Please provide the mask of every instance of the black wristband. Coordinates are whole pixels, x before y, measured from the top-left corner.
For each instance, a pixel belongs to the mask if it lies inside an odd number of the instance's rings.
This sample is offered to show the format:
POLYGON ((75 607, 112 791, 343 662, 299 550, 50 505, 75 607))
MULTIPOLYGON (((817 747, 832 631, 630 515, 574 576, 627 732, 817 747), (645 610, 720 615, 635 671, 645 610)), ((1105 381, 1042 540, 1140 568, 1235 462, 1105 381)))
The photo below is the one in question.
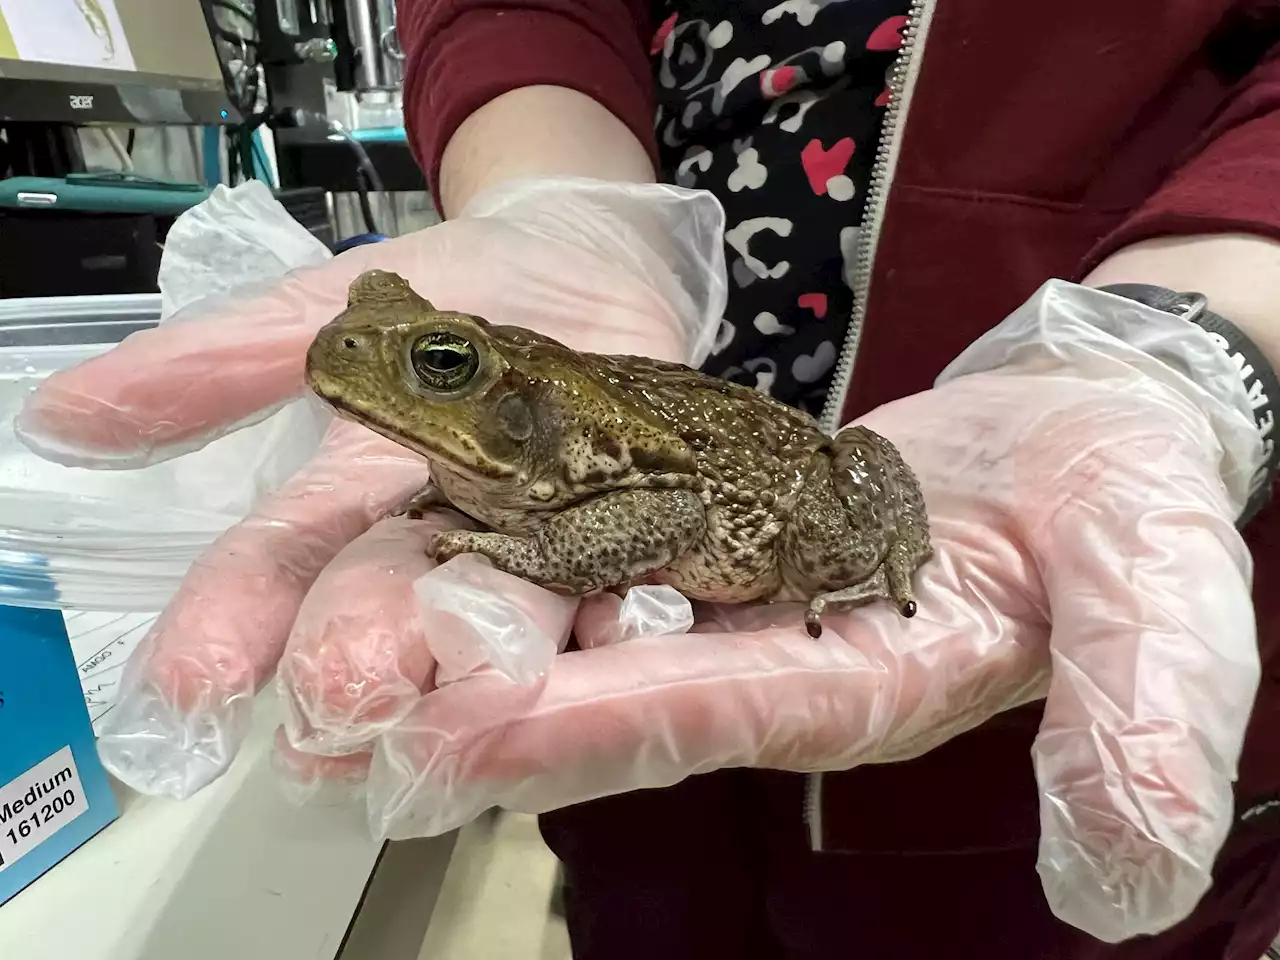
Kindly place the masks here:
POLYGON ((1232 323, 1208 309, 1207 297, 1198 293, 1181 293, 1159 286, 1143 284, 1115 284, 1098 288, 1182 318, 1200 326, 1229 357, 1240 376, 1250 404, 1250 410, 1263 444, 1263 462, 1251 481, 1247 502, 1237 524, 1245 527, 1269 502, 1272 486, 1280 469, 1280 445, 1276 444, 1277 422, 1280 418, 1280 385, 1276 373, 1255 343, 1232 323))

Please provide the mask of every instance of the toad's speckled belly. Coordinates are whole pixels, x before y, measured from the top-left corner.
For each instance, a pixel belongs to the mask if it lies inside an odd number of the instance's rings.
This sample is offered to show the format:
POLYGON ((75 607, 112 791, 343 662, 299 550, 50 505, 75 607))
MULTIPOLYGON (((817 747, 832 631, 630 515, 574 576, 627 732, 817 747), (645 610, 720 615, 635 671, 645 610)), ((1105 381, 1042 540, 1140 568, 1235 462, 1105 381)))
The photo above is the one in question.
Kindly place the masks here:
POLYGON ((769 482, 766 492, 743 488, 731 483, 718 483, 705 478, 697 491, 706 508, 707 530, 700 543, 683 554, 667 567, 653 575, 653 581, 671 585, 690 598, 712 602, 735 603, 774 598, 783 583, 776 546, 786 524, 786 517, 798 496, 803 480, 799 472, 792 471, 792 482, 780 486, 769 482))
POLYGON ((690 599, 723 603, 740 603, 773 598, 781 584, 781 576, 773 549, 768 548, 745 555, 727 553, 718 546, 705 542, 685 553, 669 566, 651 575, 651 582, 670 585, 690 599))

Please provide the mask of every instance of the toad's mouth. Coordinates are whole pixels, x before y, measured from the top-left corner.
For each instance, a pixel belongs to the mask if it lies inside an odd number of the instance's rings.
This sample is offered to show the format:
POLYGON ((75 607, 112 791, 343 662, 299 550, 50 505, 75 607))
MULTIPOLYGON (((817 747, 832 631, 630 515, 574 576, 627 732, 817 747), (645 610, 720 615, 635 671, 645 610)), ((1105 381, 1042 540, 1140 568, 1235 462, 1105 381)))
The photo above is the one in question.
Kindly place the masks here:
POLYGON ((472 476, 498 482, 509 481, 516 477, 518 470, 515 466, 499 463, 482 456, 463 456, 440 445, 428 445, 405 433, 402 425, 391 422, 373 410, 357 406, 338 394, 325 391, 320 384, 312 382, 310 386, 313 392, 330 407, 339 419, 359 424, 429 461, 445 460, 453 469, 472 476))

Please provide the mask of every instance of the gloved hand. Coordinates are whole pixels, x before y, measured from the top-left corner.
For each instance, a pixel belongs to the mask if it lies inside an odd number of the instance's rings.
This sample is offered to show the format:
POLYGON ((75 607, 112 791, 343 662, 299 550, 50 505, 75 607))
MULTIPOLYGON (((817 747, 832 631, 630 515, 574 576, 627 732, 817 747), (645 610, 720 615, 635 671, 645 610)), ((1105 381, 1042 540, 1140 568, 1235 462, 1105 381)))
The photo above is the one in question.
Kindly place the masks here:
POLYGON ((582 602, 577 621, 581 650, 555 657, 537 682, 518 682, 502 665, 513 632, 523 630, 527 649, 544 652, 562 643, 575 605, 462 556, 428 573, 420 543, 451 514, 381 525, 346 549, 312 592, 280 670, 294 709, 289 758, 298 775, 366 776, 371 821, 392 836, 439 834, 494 806, 535 813, 629 789, 668 785, 692 774, 735 765, 817 772, 914 757, 1014 706, 1048 695, 1033 760, 1042 795, 1040 876, 1057 915, 1108 942, 1165 929, 1189 912, 1210 884, 1210 867, 1232 821, 1232 781, 1260 671, 1250 595, 1251 559, 1234 525, 1262 453, 1231 363, 1191 324, 1109 294, 1055 281, 955 361, 933 389, 880 408, 860 421, 895 441, 925 488, 936 554, 917 576, 919 614, 907 621, 886 603, 825 617, 821 639, 807 637, 799 605, 718 608, 690 634, 608 643, 610 596, 582 602), (423 615, 413 599, 414 583, 428 601, 423 615))
MULTIPOLYGON (((141 467, 197 448, 232 430, 259 421, 304 392, 304 357, 315 331, 345 308, 349 281, 373 266, 397 272, 437 305, 544 332, 581 349, 636 353, 699 364, 714 339, 724 306, 723 211, 711 194, 671 187, 554 179, 507 182, 477 197, 458 218, 400 239, 358 248, 319 266, 295 271, 266 291, 187 306, 159 328, 135 334, 105 355, 50 377, 28 400, 15 425, 20 438, 49 460, 92 468, 141 467)), ((111 772, 141 791, 186 797, 226 770, 245 734, 252 695, 271 677, 310 585, 338 551, 421 489, 428 477, 424 460, 358 426, 334 422, 314 460, 201 556, 129 665, 124 694, 102 732, 98 748, 111 772)))

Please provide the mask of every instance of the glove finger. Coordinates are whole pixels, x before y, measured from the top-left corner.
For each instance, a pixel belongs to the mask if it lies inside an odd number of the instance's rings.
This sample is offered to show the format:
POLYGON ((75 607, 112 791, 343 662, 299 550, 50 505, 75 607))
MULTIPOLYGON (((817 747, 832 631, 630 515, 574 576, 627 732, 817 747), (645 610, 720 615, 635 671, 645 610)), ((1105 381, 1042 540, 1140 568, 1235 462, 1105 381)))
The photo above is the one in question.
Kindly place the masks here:
POLYGON ((302 605, 276 676, 287 709, 286 730, 293 748, 315 754, 338 755, 364 748, 383 730, 395 725, 414 705, 422 692, 442 682, 493 666, 518 674, 523 667, 539 674, 567 639, 576 600, 557 596, 467 555, 438 567, 426 555, 430 539, 439 531, 475 525, 453 510, 439 510, 418 521, 399 516, 383 520, 346 546, 321 572, 302 605))
POLYGON ((412 584, 435 565, 426 552, 431 537, 439 531, 472 524, 454 511, 434 511, 421 521, 398 516, 382 520, 345 546, 324 569, 304 599, 276 675, 287 710, 286 729, 292 748, 312 754, 339 755, 361 748, 404 715, 424 690, 432 688, 438 663, 429 647, 412 584))
POLYGON ((317 330, 345 308, 348 283, 371 263, 372 251, 359 247, 324 264, 298 269, 262 294, 221 299, 211 315, 207 304, 195 304, 157 327, 135 333, 105 354, 49 376, 27 399, 14 424, 20 438, 47 459, 67 464, 122 468, 143 466, 196 449, 217 437, 263 419, 302 392, 306 350, 317 330))
POLYGON ((189 570, 179 590, 153 628, 154 651, 144 673, 174 707, 187 710, 248 690, 257 690, 275 667, 308 588, 327 563, 348 543, 388 512, 404 502, 427 482, 427 467, 422 460, 359 426, 336 422, 317 457, 248 518, 222 535, 189 570))
POLYGON ((435 568, 413 584, 428 642, 438 662, 436 685, 440 686, 477 673, 494 671, 526 687, 537 683, 550 668, 558 652, 566 648, 579 601, 575 596, 560 596, 529 581, 498 570, 482 556, 462 554, 435 568))
POLYGON ((1174 409, 1118 412, 1101 408, 1043 421, 1025 452, 1015 481, 1029 524, 1053 613, 1052 682, 1033 758, 1042 794, 1041 877, 1056 915, 1108 942, 1161 931, 1188 914, 1211 883, 1210 870, 1233 817, 1232 782, 1259 676, 1246 547, 1228 519, 1232 512, 1217 478, 1217 446, 1203 417, 1174 409), (1077 452, 1064 470, 1061 450, 1077 452))
POLYGON ((329 783, 362 789, 367 777, 373 750, 368 749, 346 754, 322 755, 293 747, 284 726, 277 729, 274 740, 273 764, 277 774, 281 776, 291 794, 300 801, 309 801, 329 783))

